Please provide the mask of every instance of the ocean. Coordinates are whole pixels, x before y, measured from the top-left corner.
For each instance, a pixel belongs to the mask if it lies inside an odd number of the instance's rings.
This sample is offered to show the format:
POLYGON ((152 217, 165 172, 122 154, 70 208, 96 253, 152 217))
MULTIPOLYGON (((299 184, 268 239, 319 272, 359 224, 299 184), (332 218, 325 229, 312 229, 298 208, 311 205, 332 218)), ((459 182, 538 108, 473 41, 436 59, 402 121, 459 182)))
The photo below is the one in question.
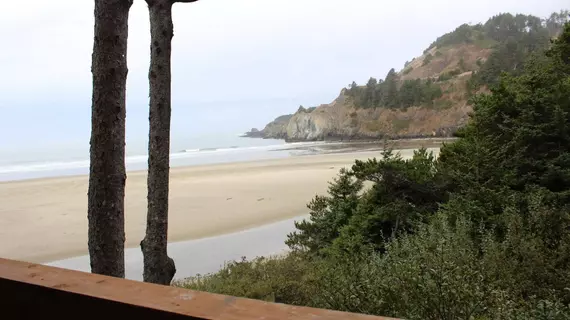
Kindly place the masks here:
MULTIPOLYGON (((186 139, 174 139, 171 145, 170 168, 189 166, 274 159, 313 154, 371 150, 382 148, 381 142, 344 143, 340 142, 304 142, 286 143, 282 140, 248 138, 237 135, 209 135, 205 136, 197 136, 186 139)), ((0 182, 9 181, 82 175, 89 175, 89 164, 88 141, 79 147, 53 147, 33 150, 29 149, 24 152, 0 152, 0 182)), ((147 169, 148 157, 146 153, 146 145, 140 143, 136 145, 127 143, 126 150, 126 171, 138 171, 147 169)))
MULTIPOLYGON (((171 167, 175 167, 260 160, 282 158, 303 153, 303 150, 292 150, 290 146, 310 145, 314 143, 301 143, 287 144, 281 140, 247 138, 236 136, 223 136, 191 139, 188 143, 177 143, 177 149, 171 148, 171 167)), ((82 156, 76 151, 60 150, 54 149, 21 156, 15 155, 11 156, 4 156, 0 162, 0 181, 10 181, 54 177, 85 175, 89 174, 89 156, 84 151, 82 156)), ((126 167, 128 171, 147 170, 148 156, 141 151, 137 152, 129 152, 127 145, 126 167)))

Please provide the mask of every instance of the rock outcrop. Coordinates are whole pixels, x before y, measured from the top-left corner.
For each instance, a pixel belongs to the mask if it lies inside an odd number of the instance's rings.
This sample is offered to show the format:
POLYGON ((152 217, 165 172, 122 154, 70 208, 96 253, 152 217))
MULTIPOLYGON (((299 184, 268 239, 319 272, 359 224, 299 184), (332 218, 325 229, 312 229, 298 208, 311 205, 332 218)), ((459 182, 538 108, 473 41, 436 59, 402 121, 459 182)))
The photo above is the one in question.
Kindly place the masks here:
POLYGON ((344 88, 336 99, 330 103, 307 109, 300 107, 295 114, 279 117, 258 133, 251 131, 247 136, 280 139, 291 141, 341 140, 368 140, 384 138, 394 138, 445 137, 452 136, 457 129, 465 125, 472 109, 468 102, 467 83, 472 76, 473 71, 478 71, 480 64, 489 57, 491 50, 473 45, 462 44, 441 49, 434 47, 421 56, 416 58, 397 74, 399 86, 405 81, 416 79, 431 79, 442 89, 442 95, 429 106, 424 105, 405 108, 358 108, 348 89, 344 88), (449 73, 456 70, 468 70, 461 72, 449 73))
POLYGON ((286 135, 284 139, 288 141, 343 140, 368 140, 386 137, 395 138, 412 138, 433 136, 442 137, 451 136, 457 129, 465 124, 472 109, 465 101, 456 104, 444 110, 439 110, 434 108, 412 107, 405 110, 396 110, 384 108, 368 109, 357 109, 344 88, 339 97, 329 104, 321 105, 311 112, 300 110, 292 116, 286 128, 286 135))
POLYGON ((251 130, 242 135, 242 137, 257 138, 263 138, 263 134, 262 131, 261 131, 256 128, 252 128, 251 130))
POLYGON ((266 125, 263 130, 259 130, 254 128, 247 132, 242 136, 246 137, 256 138, 273 139, 287 139, 287 132, 286 130, 290 120, 293 116, 293 114, 289 114, 287 115, 283 115, 278 117, 273 121, 266 125))
POLYGON ((383 81, 371 77, 364 86, 359 86, 354 82, 347 88, 343 89, 338 97, 330 103, 307 109, 300 107, 295 114, 279 117, 259 132, 251 131, 249 135, 293 141, 336 140, 353 140, 389 138, 448 137, 465 125, 472 110, 468 99, 474 94, 488 91, 488 86, 497 82, 502 71, 514 71, 533 53, 523 46, 515 48, 510 45, 515 36, 525 42, 534 41, 534 50, 546 49, 548 38, 554 38, 562 29, 563 24, 568 20, 567 15, 553 15, 541 24, 533 23, 541 19, 531 16, 502 14, 493 17, 484 24, 470 25, 465 24, 440 37, 427 48, 422 55, 405 64, 404 68, 399 72, 392 68, 383 81))

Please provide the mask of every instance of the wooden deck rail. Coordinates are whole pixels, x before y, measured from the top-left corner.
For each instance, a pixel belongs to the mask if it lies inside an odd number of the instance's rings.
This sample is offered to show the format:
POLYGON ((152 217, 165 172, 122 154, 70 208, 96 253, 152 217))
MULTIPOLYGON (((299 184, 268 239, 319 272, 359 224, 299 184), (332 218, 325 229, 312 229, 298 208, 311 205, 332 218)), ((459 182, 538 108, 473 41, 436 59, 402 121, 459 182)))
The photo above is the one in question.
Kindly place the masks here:
POLYGON ((144 283, 17 261, 0 259, 0 310, 7 319, 93 319, 103 320, 122 319, 185 319, 238 320, 251 319, 282 320, 286 319, 297 320, 338 320, 342 319, 357 320, 388 320, 389 318, 378 317, 272 303, 194 291, 178 288, 144 283))

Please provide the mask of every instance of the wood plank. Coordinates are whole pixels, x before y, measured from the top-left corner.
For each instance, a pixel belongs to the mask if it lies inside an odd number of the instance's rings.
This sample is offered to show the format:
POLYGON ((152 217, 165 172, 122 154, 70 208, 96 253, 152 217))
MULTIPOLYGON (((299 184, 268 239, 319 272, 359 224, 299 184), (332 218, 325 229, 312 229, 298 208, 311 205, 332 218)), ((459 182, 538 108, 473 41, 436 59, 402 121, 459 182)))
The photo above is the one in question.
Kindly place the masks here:
POLYGON ((36 316, 43 318, 51 314, 60 318, 77 318, 77 313, 69 311, 76 309, 84 315, 78 318, 98 318, 112 316, 114 320, 119 314, 126 314, 128 319, 141 316, 145 318, 235 320, 254 319, 277 320, 287 319, 302 320, 338 320, 342 319, 363 320, 389 320, 389 318, 371 316, 265 302, 254 300, 194 291, 175 287, 163 286, 104 276, 0 258, 0 289, 2 310, 10 315, 12 311, 21 318, 36 316))

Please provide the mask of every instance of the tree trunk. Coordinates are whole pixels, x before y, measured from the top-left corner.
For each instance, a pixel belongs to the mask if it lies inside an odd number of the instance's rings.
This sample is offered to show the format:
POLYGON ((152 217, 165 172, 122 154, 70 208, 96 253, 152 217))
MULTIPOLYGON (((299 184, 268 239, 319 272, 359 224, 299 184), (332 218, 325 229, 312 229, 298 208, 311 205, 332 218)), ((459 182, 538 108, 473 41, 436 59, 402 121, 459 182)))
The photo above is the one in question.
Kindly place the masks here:
POLYGON ((149 144, 148 181, 148 205, 146 234, 141 244, 144 260, 143 280, 147 282, 169 285, 176 271, 174 262, 167 254, 168 212, 169 178, 170 131, 171 111, 171 41, 173 36, 172 5, 171 0, 147 0, 150 15, 151 35, 151 64, 149 72, 150 92, 150 114, 149 119, 150 125, 149 144))
POLYGON ((93 273, 117 277, 125 277, 124 260, 124 191, 126 178, 125 167, 125 99, 127 71, 127 59, 128 15, 133 0, 95 0, 95 29, 92 62, 93 85, 92 106, 92 128, 90 144, 90 169, 88 193, 88 240, 91 268, 93 273))

